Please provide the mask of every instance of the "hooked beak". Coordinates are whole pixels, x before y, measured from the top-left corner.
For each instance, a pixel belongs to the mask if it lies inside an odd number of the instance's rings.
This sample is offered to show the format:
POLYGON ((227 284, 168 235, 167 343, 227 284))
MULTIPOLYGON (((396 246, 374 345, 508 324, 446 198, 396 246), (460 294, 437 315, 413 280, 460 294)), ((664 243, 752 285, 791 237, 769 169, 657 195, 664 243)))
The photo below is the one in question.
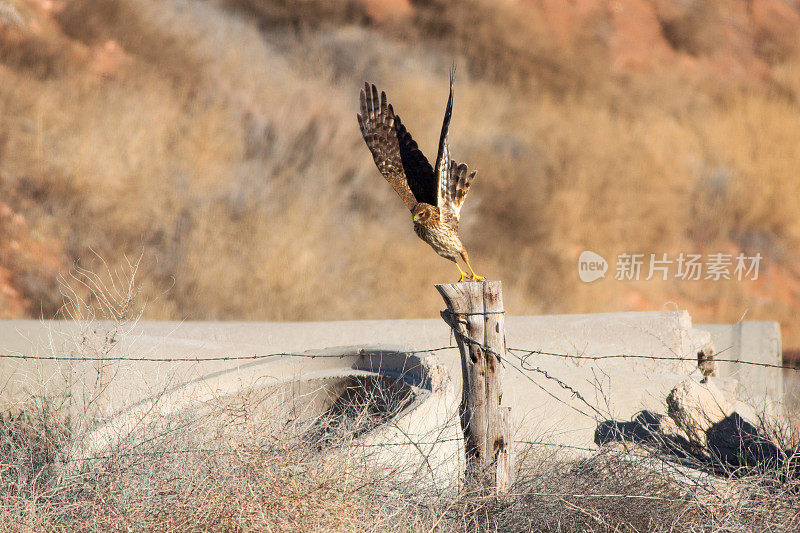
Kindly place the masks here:
POLYGON ((418 222, 419 218, 419 213, 413 215, 413 220, 414 222, 418 222))

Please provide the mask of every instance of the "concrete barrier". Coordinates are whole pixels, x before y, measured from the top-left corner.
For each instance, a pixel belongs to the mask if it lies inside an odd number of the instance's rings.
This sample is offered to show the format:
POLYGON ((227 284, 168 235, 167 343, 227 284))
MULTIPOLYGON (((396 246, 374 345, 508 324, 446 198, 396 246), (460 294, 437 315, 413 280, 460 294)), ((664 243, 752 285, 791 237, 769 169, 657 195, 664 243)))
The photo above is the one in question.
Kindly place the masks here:
MULTIPOLYGON (((387 432, 376 439, 407 439, 430 434, 431 427, 447 425, 445 432, 455 440, 459 435, 457 405, 460 398, 460 359, 448 328, 441 319, 291 323, 145 322, 123 327, 108 323, 81 324, 60 322, 16 321, 0 322, 0 354, 41 356, 95 354, 105 357, 126 357, 134 360, 82 361, 46 361, 0 358, 2 408, 12 408, 29 396, 71 391, 77 405, 92 405, 99 421, 106 421, 108 434, 119 433, 122 413, 130 415, 168 394, 167 409, 178 409, 215 395, 226 395, 279 380, 298 380, 360 372, 413 375, 421 381, 413 385, 430 393, 405 416, 392 437, 387 432), (193 361, 189 359, 213 357, 260 357, 279 352, 322 354, 336 357, 279 357, 250 360, 193 361), (406 371, 430 355, 442 363, 435 374, 406 371), (382 366, 375 357, 363 358, 365 353, 388 355, 382 366), (155 358, 184 359, 176 361, 151 361, 155 358)), ((694 327, 686 311, 519 317, 506 317, 507 346, 575 357, 513 352, 505 361, 504 404, 511 406, 516 440, 591 449, 599 419, 630 420, 640 409, 665 412, 665 398, 673 386, 696 370, 696 352, 713 339, 721 358, 779 363, 780 339, 776 323, 747 323, 694 327), (615 358, 596 360, 591 356, 638 355, 648 358, 615 358)), ((721 365, 723 374, 739 378, 742 389, 764 397, 766 403, 779 401, 782 390, 780 371, 756 367, 740 368, 731 363, 721 365)), ((442 452, 442 457, 455 453, 451 448, 442 452)), ((96 443, 106 442, 96 433, 96 443)))
MULTIPOLYGON (((751 321, 753 322, 742 322, 731 325, 701 325, 696 327, 709 333, 719 358, 737 361, 750 361, 778 365, 782 364, 781 334, 779 324, 775 322, 751 321)), ((736 394, 741 398, 779 403, 784 396, 783 377, 783 369, 738 364, 731 362, 721 362, 717 364, 720 376, 736 379, 738 383, 736 394)))

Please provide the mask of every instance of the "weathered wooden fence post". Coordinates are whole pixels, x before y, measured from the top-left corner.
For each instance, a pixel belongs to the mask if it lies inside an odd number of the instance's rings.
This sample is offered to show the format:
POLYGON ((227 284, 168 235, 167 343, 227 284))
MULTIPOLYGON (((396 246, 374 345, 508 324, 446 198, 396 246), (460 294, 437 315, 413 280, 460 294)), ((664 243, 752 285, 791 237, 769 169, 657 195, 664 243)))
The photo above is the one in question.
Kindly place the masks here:
POLYGON ((508 492, 511 482, 510 434, 509 408, 501 406, 502 396, 502 363, 506 354, 503 306, 500 281, 466 282, 436 285, 448 309, 442 312, 442 317, 452 329, 459 346, 462 363, 462 398, 460 416, 465 440, 467 483, 476 488, 497 493, 508 492))

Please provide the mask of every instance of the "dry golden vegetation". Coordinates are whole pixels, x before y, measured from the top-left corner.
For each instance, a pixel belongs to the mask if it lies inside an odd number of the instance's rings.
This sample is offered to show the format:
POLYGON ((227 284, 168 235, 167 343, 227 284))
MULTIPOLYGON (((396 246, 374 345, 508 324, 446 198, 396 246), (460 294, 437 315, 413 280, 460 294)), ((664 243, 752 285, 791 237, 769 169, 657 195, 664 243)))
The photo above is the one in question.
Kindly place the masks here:
POLYGON ((654 0, 616 4, 599 1, 586 10, 538 0, 496 3, 483 0, 422 2, 234 0, 171 1, 137 0, 0 1, 18 16, 0 25, 0 312, 4 317, 53 316, 61 302, 55 279, 74 263, 91 269, 98 256, 120 263, 143 254, 139 278, 148 280, 146 318, 298 320, 435 316, 440 304, 430 284, 455 279, 455 269, 414 237, 406 211, 375 169, 355 124, 358 90, 365 79, 383 88, 425 151, 434 158, 451 61, 459 63, 452 144, 455 155, 480 171, 464 214, 463 235, 479 273, 504 281, 508 309, 514 314, 658 309, 674 301, 700 321, 780 320, 788 347, 800 346, 800 330, 793 320, 800 302, 800 228, 794 199, 800 197, 800 64, 795 37, 800 28, 797 2, 759 0, 744 8, 732 0, 682 4, 654 0), (581 284, 576 274, 577 256, 586 248, 612 259, 619 253, 761 253, 765 257, 758 282, 614 281, 581 284))
POLYGON ((95 455, 78 453, 80 440, 75 428, 95 420, 85 411, 70 409, 68 398, 37 399, 0 418, 0 531, 366 531, 707 531, 712 532, 795 531, 800 523, 796 483, 774 466, 758 473, 726 479, 697 472, 697 477, 683 477, 675 463, 663 455, 631 456, 623 449, 604 449, 591 457, 579 458, 557 449, 518 444, 515 481, 509 494, 495 499, 468 490, 456 476, 448 483, 432 484, 414 465, 395 456, 396 448, 365 445, 358 435, 380 423, 391 423, 399 398, 388 398, 361 384, 347 389, 349 402, 316 417, 297 416, 304 412, 269 388, 230 398, 215 398, 167 417, 138 421, 135 436, 121 438, 95 455))

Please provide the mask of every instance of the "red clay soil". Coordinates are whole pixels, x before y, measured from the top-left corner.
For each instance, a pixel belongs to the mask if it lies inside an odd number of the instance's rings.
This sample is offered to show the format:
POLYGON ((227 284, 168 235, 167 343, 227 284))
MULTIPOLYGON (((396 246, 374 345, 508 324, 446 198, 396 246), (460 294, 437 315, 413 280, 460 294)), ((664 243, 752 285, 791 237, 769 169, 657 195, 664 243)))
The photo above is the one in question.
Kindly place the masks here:
MULTIPOLYGON (((537 9, 553 40, 568 46, 588 37, 607 47, 610 72, 660 72, 704 79, 724 79, 757 83, 772 76, 772 67, 783 59, 800 52, 800 3, 795 0, 710 0, 702 2, 676 2, 672 0, 520 0, 537 9)), ((6 3, 16 9, 23 24, 0 22, 0 54, 13 58, 19 56, 20 68, 24 68, 24 50, 50 55, 72 68, 106 78, 114 76, 129 60, 125 50, 114 40, 104 39, 88 43, 68 37, 58 24, 58 14, 65 4, 63 0, 12 0, 6 3)), ((15 211, 0 197, 0 318, 38 316, 36 295, 54 282, 34 282, 35 278, 54 280, 67 263, 60 244, 41 235, 28 225, 23 213, 15 211)), ((755 298, 794 308, 800 307, 800 272, 773 267, 748 286, 755 298)), ((416 4, 409 0, 360 0, 368 17, 379 24, 413 16, 416 4)), ((653 308, 654 303, 637 293, 630 293, 630 308, 653 308)), ((14 61, 7 61, 0 68, 15 68, 14 61)))
POLYGON ((60 244, 50 239, 45 239, 29 226, 23 215, 14 211, 5 203, 0 200, 0 318, 27 318, 40 316, 39 301, 40 291, 57 291, 57 279, 59 274, 63 272, 63 255, 60 244))
POLYGON ((539 9, 555 40, 567 44, 590 31, 606 45, 610 53, 610 68, 615 72, 664 68, 702 76, 720 76, 737 80, 768 77, 773 63, 797 52, 800 47, 800 7, 798 3, 779 0, 719 0, 703 2, 676 2, 669 0, 526 0, 539 9))

